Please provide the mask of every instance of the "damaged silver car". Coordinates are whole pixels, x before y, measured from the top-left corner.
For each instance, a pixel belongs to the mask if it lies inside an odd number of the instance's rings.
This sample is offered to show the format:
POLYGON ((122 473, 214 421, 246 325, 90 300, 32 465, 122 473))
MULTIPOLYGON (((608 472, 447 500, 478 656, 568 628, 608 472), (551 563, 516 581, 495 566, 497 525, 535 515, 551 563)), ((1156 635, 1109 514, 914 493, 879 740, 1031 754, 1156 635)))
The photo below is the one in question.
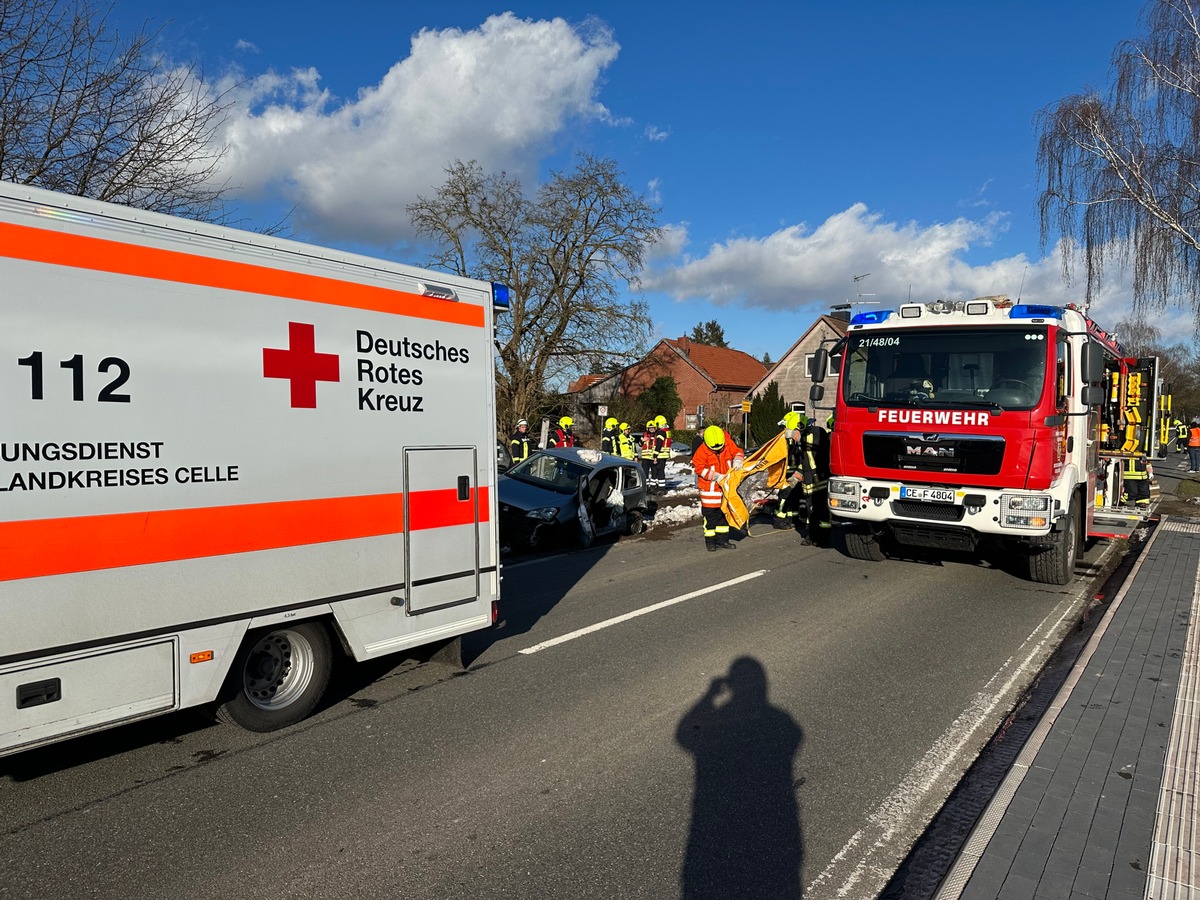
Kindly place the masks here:
POLYGON ((537 550, 579 544, 586 547, 599 537, 621 534, 632 535, 642 532, 647 500, 646 487, 642 469, 636 462, 595 450, 580 448, 557 448, 535 452, 500 476, 497 484, 501 542, 507 545, 537 550))

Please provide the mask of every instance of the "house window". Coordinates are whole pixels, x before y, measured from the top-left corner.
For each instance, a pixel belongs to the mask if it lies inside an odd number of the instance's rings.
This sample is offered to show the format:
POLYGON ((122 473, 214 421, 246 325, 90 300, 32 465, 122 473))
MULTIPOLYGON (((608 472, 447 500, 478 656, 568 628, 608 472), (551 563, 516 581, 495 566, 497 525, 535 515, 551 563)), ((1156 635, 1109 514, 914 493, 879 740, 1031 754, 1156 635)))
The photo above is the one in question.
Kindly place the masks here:
POLYGON ((698 426, 697 423, 697 415, 693 414, 687 414, 685 417, 685 430, 696 430, 698 426))

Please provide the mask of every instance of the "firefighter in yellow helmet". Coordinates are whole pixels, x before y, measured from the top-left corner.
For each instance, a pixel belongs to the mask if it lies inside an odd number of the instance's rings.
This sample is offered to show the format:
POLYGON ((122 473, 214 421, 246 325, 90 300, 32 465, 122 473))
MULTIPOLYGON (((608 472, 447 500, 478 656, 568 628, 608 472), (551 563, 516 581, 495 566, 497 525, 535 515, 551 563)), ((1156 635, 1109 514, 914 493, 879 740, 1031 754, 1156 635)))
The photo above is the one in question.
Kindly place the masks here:
POLYGON ((657 426, 654 419, 647 421, 642 437, 639 455, 644 472, 648 493, 655 493, 654 473, 656 456, 656 438, 657 426))
POLYGON ((723 494, 722 485, 730 471, 741 467, 745 456, 732 437, 719 426, 711 425, 703 431, 703 440, 693 456, 693 463, 700 495, 700 500, 706 549, 710 551, 737 548, 729 539, 730 526, 721 506, 723 494))
POLYGON ((618 420, 613 417, 609 417, 604 420, 601 436, 601 440, 600 449, 604 452, 616 455, 619 453, 618 444, 618 420))
POLYGON ((550 432, 548 439, 548 448, 563 447, 571 447, 575 446, 576 441, 573 431, 573 419, 569 416, 564 416, 559 419, 558 426, 550 432))
POLYGON ((802 449, 803 416, 797 411, 787 412, 779 424, 783 427, 787 450, 787 459, 785 472, 787 484, 780 491, 773 524, 776 529, 794 528, 799 531, 802 521, 802 507, 805 496, 801 472, 803 447, 802 449))
POLYGON ((666 491, 666 463, 671 454, 671 435, 668 422, 664 415, 657 415, 654 420, 656 428, 655 439, 654 477, 658 491, 661 493, 666 491))
POLYGON ((636 459, 636 450, 633 437, 630 430, 630 424, 622 421, 619 425, 617 441, 619 454, 622 458, 632 461, 636 459))

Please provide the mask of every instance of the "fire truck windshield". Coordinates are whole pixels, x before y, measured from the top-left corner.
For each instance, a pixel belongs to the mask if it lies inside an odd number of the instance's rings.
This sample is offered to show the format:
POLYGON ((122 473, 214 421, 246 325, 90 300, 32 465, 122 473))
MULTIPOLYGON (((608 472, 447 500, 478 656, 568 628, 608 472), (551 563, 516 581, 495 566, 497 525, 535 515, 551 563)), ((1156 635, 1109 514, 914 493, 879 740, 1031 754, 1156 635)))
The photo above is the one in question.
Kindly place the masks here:
POLYGON ((1045 326, 1020 326, 1012 327, 945 327, 933 329, 875 330, 849 334, 841 377, 842 398, 852 406, 889 406, 986 407, 1008 409, 1031 409, 1042 395, 1047 370, 1048 336, 1045 326))

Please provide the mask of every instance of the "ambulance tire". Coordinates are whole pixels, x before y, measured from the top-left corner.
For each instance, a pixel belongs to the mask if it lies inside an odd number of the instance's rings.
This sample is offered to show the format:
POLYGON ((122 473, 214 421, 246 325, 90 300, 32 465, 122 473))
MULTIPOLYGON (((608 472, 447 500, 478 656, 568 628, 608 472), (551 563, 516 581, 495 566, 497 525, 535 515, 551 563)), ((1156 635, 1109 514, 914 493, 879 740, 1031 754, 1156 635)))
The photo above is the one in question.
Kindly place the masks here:
POLYGON ((320 623, 308 622, 301 624, 274 627, 250 633, 244 639, 228 677, 226 699, 215 709, 218 720, 239 726, 253 732, 267 732, 290 726, 306 718, 314 709, 326 690, 332 672, 333 658, 328 632, 320 623))
POLYGON ((881 542, 881 536, 874 533, 869 526, 852 526, 845 530, 844 537, 846 549, 849 556, 856 559, 875 562, 883 561, 886 557, 881 542))
POLYGON ((643 515, 641 511, 634 510, 627 513, 627 519, 625 529, 625 534, 629 536, 635 536, 641 534, 644 529, 643 515))
POLYGON ((1068 521, 1064 530, 1052 532, 1051 536, 1054 542, 1051 547, 1031 555, 1029 559, 1031 580, 1040 583, 1060 585, 1066 585, 1072 580, 1081 542, 1080 537, 1080 516, 1077 502, 1072 500, 1068 513, 1068 521))

